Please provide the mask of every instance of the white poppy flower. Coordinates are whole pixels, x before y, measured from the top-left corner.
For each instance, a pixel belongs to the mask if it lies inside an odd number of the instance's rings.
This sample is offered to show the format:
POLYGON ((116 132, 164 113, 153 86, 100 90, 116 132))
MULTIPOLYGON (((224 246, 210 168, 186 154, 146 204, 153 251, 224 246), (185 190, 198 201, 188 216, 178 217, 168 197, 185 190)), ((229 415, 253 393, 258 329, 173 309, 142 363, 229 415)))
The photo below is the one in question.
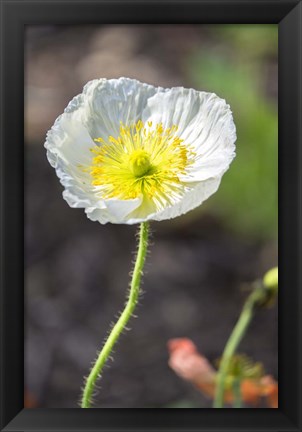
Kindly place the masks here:
POLYGON ((63 197, 71 207, 84 208, 88 218, 103 224, 108 222, 132 224, 150 220, 162 220, 176 217, 197 207, 218 189, 222 176, 229 166, 235 154, 236 131, 229 105, 214 94, 179 87, 168 89, 153 86, 128 78, 104 79, 90 81, 84 88, 83 93, 73 99, 48 133, 45 145, 49 162, 54 168, 64 188, 63 197))

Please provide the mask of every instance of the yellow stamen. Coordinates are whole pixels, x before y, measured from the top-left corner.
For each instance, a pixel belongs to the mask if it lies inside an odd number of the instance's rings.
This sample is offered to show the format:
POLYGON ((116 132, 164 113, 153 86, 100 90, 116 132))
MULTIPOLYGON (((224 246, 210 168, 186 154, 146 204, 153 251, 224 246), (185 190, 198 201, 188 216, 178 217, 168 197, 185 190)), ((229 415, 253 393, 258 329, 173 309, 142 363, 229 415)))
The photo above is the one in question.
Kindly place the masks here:
POLYGON ((100 137, 94 140, 97 144, 91 150, 93 156, 91 165, 84 170, 90 172, 92 185, 96 187, 96 192, 100 192, 100 196, 104 199, 114 198, 127 200, 141 196, 154 202, 157 207, 162 207, 173 202, 183 194, 185 189, 180 179, 181 175, 185 174, 187 169, 193 162, 195 154, 188 145, 183 144, 183 140, 176 135, 177 128, 176 124, 166 130, 161 123, 154 125, 150 120, 146 125, 140 120, 135 124, 128 126, 121 124, 118 137, 109 136, 106 140, 100 137))

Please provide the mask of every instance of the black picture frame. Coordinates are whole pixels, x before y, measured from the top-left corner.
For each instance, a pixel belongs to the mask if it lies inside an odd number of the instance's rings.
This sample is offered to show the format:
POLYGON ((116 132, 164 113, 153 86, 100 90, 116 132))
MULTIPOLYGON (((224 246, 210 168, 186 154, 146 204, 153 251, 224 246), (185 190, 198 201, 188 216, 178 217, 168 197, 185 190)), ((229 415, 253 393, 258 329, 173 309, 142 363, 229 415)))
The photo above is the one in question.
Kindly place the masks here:
POLYGON ((301 431, 301 313, 301 269, 301 155, 301 50, 302 6, 299 0, 239 0, 151 1, 43 0, 1 0, 1 216, 1 352, 1 431, 8 431, 155 431, 267 431, 301 431), (29 25, 62 24, 91 24, 103 23, 176 23, 218 23, 279 23, 279 233, 280 255, 279 267, 280 289, 279 301, 280 311, 279 333, 280 385, 280 409, 224 409, 220 410, 208 409, 88 409, 23 409, 23 382, 24 378, 23 347, 24 343, 23 244, 24 219, 23 190, 24 158, 23 141, 24 83, 24 26, 29 25))

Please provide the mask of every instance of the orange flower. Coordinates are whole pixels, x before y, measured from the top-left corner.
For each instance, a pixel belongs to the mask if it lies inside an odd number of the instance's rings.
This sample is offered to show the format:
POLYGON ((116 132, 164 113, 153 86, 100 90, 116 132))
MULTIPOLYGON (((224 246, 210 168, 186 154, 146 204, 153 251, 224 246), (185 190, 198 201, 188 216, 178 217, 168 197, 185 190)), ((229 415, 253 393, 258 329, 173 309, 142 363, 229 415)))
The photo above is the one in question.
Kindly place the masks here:
MULTIPOLYGON (((190 339, 184 338, 177 338, 168 341, 168 349, 170 354, 169 365, 178 376, 190 382, 206 396, 213 399, 215 394, 216 378, 217 371, 211 365, 207 359, 199 353, 195 344, 190 339)), ((243 401, 248 404, 258 405, 260 401, 265 396, 268 407, 274 408, 278 408, 278 384, 271 376, 267 375, 259 379, 246 378, 241 381, 241 392, 243 401)), ((233 395, 232 390, 226 390, 224 398, 226 403, 233 403, 233 395)))

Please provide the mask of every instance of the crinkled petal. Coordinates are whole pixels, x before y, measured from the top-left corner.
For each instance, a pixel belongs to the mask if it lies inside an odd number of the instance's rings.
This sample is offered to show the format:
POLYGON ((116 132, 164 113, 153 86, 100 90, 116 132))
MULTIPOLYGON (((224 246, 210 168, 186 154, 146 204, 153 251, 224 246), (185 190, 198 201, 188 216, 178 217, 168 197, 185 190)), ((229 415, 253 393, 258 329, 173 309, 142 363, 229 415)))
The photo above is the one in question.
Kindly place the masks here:
POLYGON ((228 168, 235 155, 235 151, 236 131, 231 111, 229 105, 222 99, 213 93, 200 92, 195 90, 176 87, 154 95, 148 101, 143 113, 143 121, 147 122, 151 121, 156 124, 162 122, 164 128, 169 128, 175 125, 178 127, 177 134, 196 154, 195 161, 186 174, 180 177, 181 180, 189 182, 202 181, 223 174, 228 168))
POLYGON ((126 200, 121 200, 113 199, 102 201, 100 208, 93 207, 89 207, 85 210, 87 217, 93 221, 97 221, 103 224, 110 222, 111 223, 121 224, 124 223, 130 213, 141 204, 143 198, 139 198, 126 200))
POLYGON ((163 211, 154 211, 154 206, 150 211, 150 207, 144 207, 144 203, 134 211, 128 215, 128 219, 123 223, 132 224, 139 223, 148 220, 154 220, 158 221, 175 218, 192 210, 200 205, 210 196, 216 192, 219 186, 221 178, 217 178, 209 179, 203 182, 199 182, 190 187, 186 193, 185 191, 183 198, 177 203, 171 206, 167 206, 163 211))
POLYGON ((168 219, 174 218, 186 213, 194 209, 200 205, 213 194, 217 191, 221 181, 221 177, 217 177, 215 178, 211 178, 202 182, 197 183, 194 187, 184 194, 182 200, 173 206, 167 208, 163 211, 155 215, 153 219, 158 221, 168 219))
POLYGON ((60 181, 65 188, 63 196, 71 207, 85 207, 92 204, 96 199, 91 183, 90 174, 83 169, 91 160, 91 154, 90 149, 95 145, 87 130, 79 121, 75 119, 68 113, 64 113, 59 117, 50 131, 48 132, 45 144, 47 151, 47 156, 50 163, 55 169, 60 181))
POLYGON ((83 94, 78 96, 72 100, 66 110, 81 119, 81 120, 89 132, 92 138, 101 137, 106 140, 111 136, 117 137, 119 133, 120 124, 132 124, 138 121, 141 117, 142 112, 149 98, 155 94, 164 90, 160 87, 156 88, 151 85, 145 84, 133 79, 124 78, 108 80, 104 79, 90 81, 83 89, 83 94))
POLYGON ((235 154, 236 133, 230 108, 224 100, 211 93, 199 92, 192 89, 176 88, 168 89, 158 88, 127 78, 121 78, 116 80, 93 80, 85 86, 82 93, 73 99, 48 133, 45 145, 49 162, 56 170, 58 176, 65 189, 63 196, 70 206, 84 208, 88 218, 104 223, 124 223, 131 224, 149 220, 162 220, 176 217, 195 208, 216 191, 219 186, 223 173, 227 170, 235 154), (92 162, 91 148, 95 146, 94 138, 103 138, 106 142, 111 135, 115 138, 119 136, 121 124, 128 126, 135 124, 139 120, 160 124, 165 128, 177 125, 177 135, 194 155, 193 161, 179 177, 178 193, 163 207, 163 200, 158 206, 156 201, 143 195, 133 199, 108 199, 104 198, 102 185, 98 186, 93 185, 89 168, 92 162))

